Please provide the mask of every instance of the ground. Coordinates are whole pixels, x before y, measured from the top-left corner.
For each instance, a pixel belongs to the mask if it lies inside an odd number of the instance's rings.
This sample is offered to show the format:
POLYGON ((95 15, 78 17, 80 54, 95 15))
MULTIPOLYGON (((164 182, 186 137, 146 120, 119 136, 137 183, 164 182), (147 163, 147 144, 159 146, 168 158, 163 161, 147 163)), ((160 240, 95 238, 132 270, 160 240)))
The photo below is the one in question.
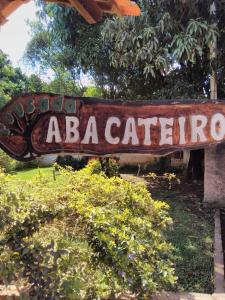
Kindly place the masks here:
MULTIPOLYGON (((202 204, 203 196, 203 182, 187 183, 182 177, 180 184, 172 185, 171 190, 165 178, 159 177, 154 180, 152 179, 145 181, 154 199, 162 200, 169 204, 170 208, 169 212, 173 220, 173 226, 166 231, 167 238, 173 245, 175 249, 174 254, 174 258, 176 273, 178 277, 177 285, 174 290, 177 291, 183 291, 205 293, 213 293, 213 267, 213 244, 214 224, 213 211, 204 209, 202 204)), ((144 177, 138 178, 128 174, 122 176, 129 180, 146 180, 144 177)))
POLYGON ((16 180, 30 180, 36 176, 40 175, 38 174, 40 173, 44 175, 52 176, 53 179, 53 176, 54 168, 52 167, 48 167, 44 168, 35 168, 27 169, 20 171, 14 173, 13 175, 14 175, 16 180))

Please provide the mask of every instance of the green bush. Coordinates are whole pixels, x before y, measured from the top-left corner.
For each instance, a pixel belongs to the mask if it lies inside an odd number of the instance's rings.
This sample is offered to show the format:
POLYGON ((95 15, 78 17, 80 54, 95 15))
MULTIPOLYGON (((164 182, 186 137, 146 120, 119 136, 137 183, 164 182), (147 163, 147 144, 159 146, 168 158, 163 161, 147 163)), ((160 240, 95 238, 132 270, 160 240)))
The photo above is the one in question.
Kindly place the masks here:
POLYGON ((90 170, 92 174, 98 174, 102 172, 108 177, 110 178, 111 177, 120 176, 119 169, 120 171, 120 167, 117 159, 111 158, 101 158, 99 159, 93 159, 89 161, 89 170, 90 170))
POLYGON ((119 164, 117 159, 111 158, 103 158, 105 159, 100 159, 100 164, 101 162, 102 171, 107 175, 105 176, 109 177, 119 176, 119 164))
POLYGON ((10 157, 10 156, 5 153, 4 151, 0 150, 0 167, 5 169, 6 172, 10 172, 16 169, 18 162, 10 157))
POLYGON ((132 184, 118 177, 107 178, 99 169, 98 174, 92 171, 97 169, 98 162, 92 161, 87 167, 79 171, 73 172, 69 169, 60 169, 61 174, 56 185, 45 177, 41 176, 34 181, 18 186, 13 192, 10 183, 11 177, 1 172, 0 177, 0 278, 4 278, 4 282, 11 283, 16 280, 29 283, 29 296, 33 299, 97 299, 114 296, 120 292, 130 291, 135 293, 141 298, 149 295, 157 289, 165 289, 176 280, 173 267, 170 258, 172 247, 164 238, 163 231, 171 222, 167 212, 168 207, 165 203, 153 200, 145 187, 141 183, 132 184))
POLYGON ((8 173, 24 169, 29 168, 37 167, 39 163, 40 162, 33 160, 35 161, 27 162, 21 162, 16 160, 12 158, 4 152, 5 151, 0 150, 0 168, 2 168, 4 169, 6 173, 8 173))
POLYGON ((168 187, 169 191, 170 190, 180 184, 180 180, 175 173, 164 173, 164 175, 163 176, 167 183, 168 187))

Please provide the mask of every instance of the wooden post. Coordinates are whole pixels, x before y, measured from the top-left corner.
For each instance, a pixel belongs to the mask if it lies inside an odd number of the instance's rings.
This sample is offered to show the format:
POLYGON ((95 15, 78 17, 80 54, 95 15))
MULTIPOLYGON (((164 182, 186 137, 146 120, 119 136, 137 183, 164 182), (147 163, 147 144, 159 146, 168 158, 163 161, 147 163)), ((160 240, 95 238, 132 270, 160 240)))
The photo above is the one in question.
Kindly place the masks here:
MULTIPOLYGON (((221 144, 217 146, 212 146, 209 148, 205 149, 205 167, 204 190, 204 201, 207 206, 218 207, 225 207, 225 170, 224 166, 225 158, 225 144, 221 144)), ((221 236, 220 209, 217 209, 215 213, 215 226, 214 249, 215 254, 214 259, 214 283, 215 293, 225 293, 224 267, 223 258, 223 252, 221 236)), ((212 66, 212 71, 210 79, 210 94, 212 100, 217 100, 217 75, 216 70, 212 66)), ((211 65, 214 66, 214 62, 217 56, 217 40, 215 39, 210 48, 210 53, 211 65)), ((210 12, 213 22, 216 22, 216 4, 214 0, 210 7, 210 12)))
MULTIPOLYGON (((216 207, 225 207, 225 170, 224 166, 225 160, 225 148, 224 144, 221 144, 217 146, 211 146, 205 150, 205 161, 204 196, 204 201, 207 206, 216 207)), ((216 70, 212 66, 212 71, 210 79, 210 91, 212 100, 217 100, 217 77, 216 70)), ((211 45, 210 50, 211 65, 214 66, 214 62, 217 56, 217 40, 215 39, 211 45)), ((212 18, 212 22, 216 24, 216 5, 214 1, 210 7, 210 11, 212 18)))
MULTIPOLYGON (((206 206, 215 207, 225 207, 225 170, 224 166, 225 158, 225 148, 224 144, 221 144, 217 146, 211 146, 205 150, 205 163, 204 186, 204 202, 206 206)), ((211 45, 210 50, 210 58, 212 67, 212 71, 210 79, 210 90, 211 96, 212 101, 217 99, 217 75, 216 71, 213 66, 217 56, 217 40, 216 37, 211 45)), ((216 24, 216 5, 214 0, 210 7, 210 11, 212 19, 212 22, 216 24)))

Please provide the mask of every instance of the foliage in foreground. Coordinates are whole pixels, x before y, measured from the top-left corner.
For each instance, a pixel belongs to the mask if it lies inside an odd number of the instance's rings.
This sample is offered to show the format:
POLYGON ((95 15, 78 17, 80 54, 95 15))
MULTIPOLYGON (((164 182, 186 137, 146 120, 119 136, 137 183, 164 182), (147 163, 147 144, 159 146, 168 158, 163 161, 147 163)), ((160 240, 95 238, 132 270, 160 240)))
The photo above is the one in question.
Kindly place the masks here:
POLYGON ((38 160, 36 160, 29 162, 21 162, 16 160, 12 158, 2 150, 0 148, 0 168, 4 169, 5 172, 9 173, 33 167, 37 167, 39 164, 38 160))
POLYGON ((15 281, 29 285, 29 296, 38 299, 94 299, 113 296, 118 292, 129 290, 138 294, 140 298, 149 295, 153 290, 165 288, 175 282, 174 270, 170 261, 171 245, 166 242, 161 231, 172 222, 167 213, 168 206, 164 202, 154 201, 144 186, 139 183, 134 184, 117 177, 108 178, 102 173, 95 174, 92 170, 99 170, 96 166, 97 162, 93 161, 85 168, 74 173, 70 170, 61 169, 60 181, 54 189, 51 181, 41 176, 34 181, 18 185, 17 190, 12 191, 10 187, 11 176, 0 173, 0 278, 3 278, 5 283, 11 283, 15 281))
POLYGON ((179 185, 179 179, 172 173, 166 173, 162 176, 158 176, 154 173, 150 173, 146 176, 152 196, 158 199, 163 199, 170 207, 170 214, 173 220, 173 226, 166 229, 167 240, 174 246, 173 257, 175 264, 175 273, 178 279, 172 290, 176 292, 194 292, 212 294, 214 290, 214 252, 213 248, 214 238, 214 211, 211 209, 205 209, 202 207, 203 187, 203 183, 197 182, 196 183, 184 181, 179 185))
POLYGON ((59 66, 78 76, 82 72, 92 76, 96 84, 102 88, 104 97, 128 99, 153 99, 204 98, 210 94, 209 74, 213 71, 217 72, 218 88, 218 97, 224 98, 225 92, 224 86, 225 76, 225 55, 224 51, 225 41, 225 9, 223 1, 213 1, 216 8, 216 14, 210 14, 210 8, 212 0, 197 1, 193 0, 137 0, 142 12, 139 17, 127 17, 121 18, 106 16, 103 21, 98 23, 94 27, 87 24, 77 11, 68 7, 64 7, 44 1, 38 0, 40 9, 38 13, 38 22, 31 24, 32 39, 27 46, 25 56, 29 64, 42 67, 46 70, 50 68, 54 72, 55 67, 59 66), (218 39, 216 57, 209 55, 209 47, 218 39))

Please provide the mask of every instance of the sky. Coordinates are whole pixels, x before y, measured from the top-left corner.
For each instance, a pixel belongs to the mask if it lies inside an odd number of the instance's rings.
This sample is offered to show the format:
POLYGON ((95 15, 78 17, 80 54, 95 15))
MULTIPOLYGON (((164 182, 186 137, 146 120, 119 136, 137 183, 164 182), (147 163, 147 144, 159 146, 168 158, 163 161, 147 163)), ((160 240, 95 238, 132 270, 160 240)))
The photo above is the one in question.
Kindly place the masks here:
POLYGON ((3 52, 7 54, 14 67, 20 66, 23 72, 29 74, 31 71, 23 64, 22 59, 23 54, 27 44, 30 39, 29 31, 29 27, 27 24, 27 20, 34 21, 36 18, 35 13, 37 9, 33 1, 31 1, 23 5, 16 10, 13 14, 8 17, 8 22, 0 27, 0 48, 3 52))
MULTIPOLYGON (((31 38, 29 31, 30 31, 29 24, 28 26, 27 21, 34 21, 37 19, 35 14, 37 11, 34 1, 31 1, 21 6, 12 14, 8 17, 8 22, 1 26, 0 27, 0 49, 6 54, 7 54, 14 67, 20 67, 23 72, 28 75, 35 73, 35 70, 24 64, 22 58, 27 44, 31 38)), ((88 75, 81 75, 80 84, 85 86, 89 85, 93 85, 93 82, 88 75)), ((47 82, 53 77, 53 73, 50 70, 44 75, 39 74, 42 79, 47 82)))

